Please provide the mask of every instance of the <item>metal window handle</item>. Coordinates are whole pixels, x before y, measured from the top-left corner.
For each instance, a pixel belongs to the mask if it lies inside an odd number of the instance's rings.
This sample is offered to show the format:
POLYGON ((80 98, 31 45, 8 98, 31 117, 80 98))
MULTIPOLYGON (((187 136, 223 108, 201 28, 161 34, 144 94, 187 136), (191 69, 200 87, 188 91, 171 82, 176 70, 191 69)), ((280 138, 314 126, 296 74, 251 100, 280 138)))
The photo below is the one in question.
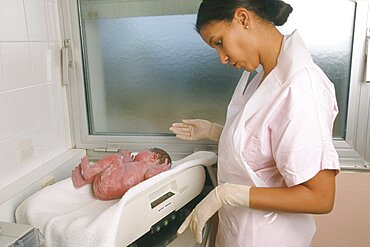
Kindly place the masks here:
POLYGON ((365 77, 365 81, 366 83, 370 83, 370 43, 369 45, 370 39, 370 28, 367 28, 366 35, 366 64, 365 77))
POLYGON ((62 50, 62 84, 65 85, 69 85, 69 68, 72 67, 73 67, 73 59, 71 45, 71 41, 70 39, 66 39, 65 41, 64 39, 64 44, 62 50))

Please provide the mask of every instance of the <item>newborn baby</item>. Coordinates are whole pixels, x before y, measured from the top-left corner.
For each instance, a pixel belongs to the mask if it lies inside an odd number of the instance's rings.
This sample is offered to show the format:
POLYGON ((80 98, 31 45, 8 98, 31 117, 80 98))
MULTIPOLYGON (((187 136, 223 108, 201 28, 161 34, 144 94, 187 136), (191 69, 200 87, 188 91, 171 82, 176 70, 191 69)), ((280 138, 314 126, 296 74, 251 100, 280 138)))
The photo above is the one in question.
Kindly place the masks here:
POLYGON ((140 151, 134 158, 130 151, 123 151, 120 153, 107 156, 96 162, 97 163, 89 162, 87 155, 82 159, 80 164, 72 171, 72 181, 75 187, 78 188, 87 184, 92 184, 93 191, 97 198, 103 200, 109 200, 121 198, 131 187, 151 177, 169 169, 171 165, 171 159, 167 152, 158 148, 153 148, 140 151))

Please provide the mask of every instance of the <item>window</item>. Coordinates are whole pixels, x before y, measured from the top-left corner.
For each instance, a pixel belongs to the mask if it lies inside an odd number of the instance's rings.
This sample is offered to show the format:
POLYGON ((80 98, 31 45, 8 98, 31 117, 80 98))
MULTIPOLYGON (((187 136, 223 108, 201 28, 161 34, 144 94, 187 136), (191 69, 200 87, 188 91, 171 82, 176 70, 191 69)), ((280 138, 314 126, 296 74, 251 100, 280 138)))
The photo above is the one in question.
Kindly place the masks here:
MULTIPOLYGON (((175 139, 168 130, 171 123, 186 118, 203 118, 223 124, 225 118, 226 108, 236 84, 242 72, 223 65, 219 62, 216 52, 208 47, 194 30, 195 14, 200 1, 174 0, 143 0, 129 1, 69 0, 63 7, 65 38, 72 39, 76 63, 71 76, 71 89, 77 145, 82 148, 113 147, 121 148, 126 145, 138 145, 158 142, 180 152, 186 149, 207 148, 216 148, 214 144, 202 141, 189 144, 175 139)), ((369 97, 369 86, 363 82, 364 55, 368 1, 332 0, 286 0, 293 6, 294 10, 287 23, 280 29, 284 33, 288 33, 297 28, 318 64, 335 84, 340 112, 335 122, 334 131, 335 144, 341 157, 342 165, 364 166, 364 158, 369 159, 370 134, 368 125, 369 107, 364 106, 369 97)))
POLYGON ((84 29, 84 43, 85 81, 87 86, 89 122, 89 129, 91 134, 126 135, 169 135, 168 129, 173 121, 179 121, 183 118, 205 118, 215 122, 220 122, 224 121, 227 104, 242 72, 225 66, 218 62, 217 55, 202 41, 194 30, 195 15, 175 15, 86 19, 81 21, 81 25, 84 29))

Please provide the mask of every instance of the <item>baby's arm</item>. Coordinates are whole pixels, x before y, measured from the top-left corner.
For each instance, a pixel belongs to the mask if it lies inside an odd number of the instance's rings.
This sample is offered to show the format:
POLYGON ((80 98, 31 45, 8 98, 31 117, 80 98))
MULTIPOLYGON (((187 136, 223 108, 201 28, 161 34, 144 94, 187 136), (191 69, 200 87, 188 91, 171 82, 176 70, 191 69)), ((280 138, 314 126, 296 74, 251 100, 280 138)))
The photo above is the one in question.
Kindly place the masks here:
POLYGON ((96 174, 100 173, 109 167, 112 163, 116 162, 120 162, 121 158, 122 158, 121 154, 115 154, 104 157, 95 163, 89 162, 89 160, 87 156, 84 157, 81 162, 81 170, 82 176, 86 179, 90 179, 96 175, 96 174))
POLYGON ((144 178, 145 180, 158 174, 169 169, 171 165, 170 162, 169 164, 167 158, 164 163, 159 165, 149 165, 148 168, 147 172, 145 173, 144 178))

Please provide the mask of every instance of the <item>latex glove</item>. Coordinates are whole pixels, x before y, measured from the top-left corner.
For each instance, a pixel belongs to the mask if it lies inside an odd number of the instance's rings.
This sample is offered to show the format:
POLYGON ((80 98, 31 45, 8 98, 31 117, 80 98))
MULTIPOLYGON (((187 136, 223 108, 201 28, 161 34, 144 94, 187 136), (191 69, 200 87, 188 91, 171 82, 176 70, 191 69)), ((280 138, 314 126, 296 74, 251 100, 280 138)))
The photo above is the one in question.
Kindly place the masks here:
POLYGON ((211 191, 194 209, 179 228, 177 233, 180 234, 184 232, 188 226, 191 230, 197 242, 200 243, 202 242, 202 231, 206 223, 223 205, 240 206, 249 207, 249 194, 250 186, 231 184, 221 184, 211 191))
POLYGON ((183 123, 173 123, 170 129, 170 131, 174 132, 178 138, 185 140, 190 140, 209 139, 217 142, 219 140, 223 127, 224 126, 211 122, 207 120, 199 119, 186 119, 181 121, 183 123))

